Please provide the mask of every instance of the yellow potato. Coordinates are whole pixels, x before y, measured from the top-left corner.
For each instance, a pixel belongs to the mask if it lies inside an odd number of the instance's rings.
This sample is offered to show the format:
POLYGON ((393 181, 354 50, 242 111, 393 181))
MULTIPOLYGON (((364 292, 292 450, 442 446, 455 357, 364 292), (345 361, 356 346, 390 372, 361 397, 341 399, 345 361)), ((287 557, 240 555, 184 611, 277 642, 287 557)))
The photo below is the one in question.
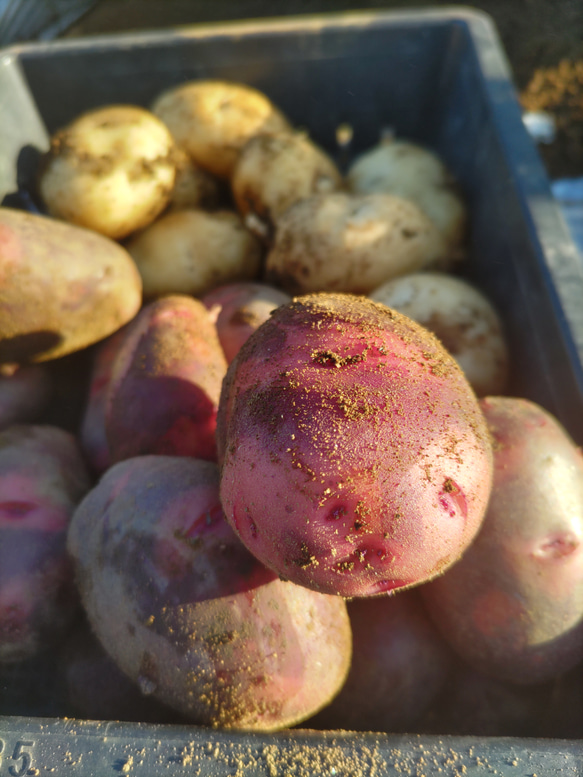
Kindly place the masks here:
POLYGON ((259 242, 245 227, 237 214, 227 211, 207 212, 192 208, 168 213, 130 240, 127 247, 137 266, 143 280, 144 296, 151 298, 168 294, 179 293, 201 296, 219 285, 236 281, 254 279, 259 271, 262 251, 259 242))
POLYGON ((493 306, 483 293, 462 279, 442 273, 424 272, 404 276, 385 283, 369 294, 370 298, 406 315, 434 333, 458 363, 478 396, 502 395, 506 392, 509 367, 509 354, 500 317, 493 306))
POLYGON ((0 363, 18 363, 52 359, 83 348, 106 337, 134 317, 141 304, 141 280, 134 263, 128 254, 120 245, 97 233, 55 220, 6 208, 0 208, 0 363))
POLYGON ((246 85, 214 80, 199 80, 185 83, 163 92, 152 105, 152 111, 166 124, 179 147, 184 149, 196 163, 210 172, 222 178, 230 177, 241 149, 250 138, 259 133, 291 130, 288 121, 264 94, 246 85))
POLYGON ((359 194, 382 192, 410 199, 433 221, 440 230, 446 242, 449 257, 453 260, 464 257, 467 222, 467 210, 453 176, 435 153, 412 142, 388 138, 356 159, 348 171, 347 180, 350 191, 359 194))
POLYGON ((250 219, 246 222, 251 230, 254 223, 263 226, 263 234, 267 233, 283 212, 298 200, 315 194, 331 192, 340 189, 342 185, 342 176, 331 158, 304 133, 281 132, 257 135, 250 140, 242 150, 234 170, 231 183, 234 197, 239 212, 250 219))
POLYGON ((84 114, 54 135, 39 180, 39 191, 50 215, 94 230, 111 238, 120 239, 152 222, 166 206, 172 192, 176 175, 173 140, 166 126, 147 110, 134 106, 108 106, 84 114))
POLYGON ((333 291, 366 294, 382 283, 400 275, 426 268, 440 261, 445 253, 444 241, 437 227, 411 201, 385 194, 359 196, 336 192, 311 197, 298 201, 282 214, 278 220, 274 243, 266 259, 266 281, 294 294, 324 291, 333 291))

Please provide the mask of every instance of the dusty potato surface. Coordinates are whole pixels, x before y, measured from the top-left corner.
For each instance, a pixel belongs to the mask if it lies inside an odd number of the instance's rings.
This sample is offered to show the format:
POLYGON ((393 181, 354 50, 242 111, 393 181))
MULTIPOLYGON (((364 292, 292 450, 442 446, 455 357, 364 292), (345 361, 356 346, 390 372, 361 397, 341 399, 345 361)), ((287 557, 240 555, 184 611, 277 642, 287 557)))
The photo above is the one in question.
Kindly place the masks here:
POLYGON ((345 602, 337 597, 324 596, 280 580, 249 554, 225 521, 218 495, 219 474, 216 465, 193 459, 150 456, 135 458, 112 467, 76 511, 69 534, 68 547, 75 564, 83 601, 93 628, 109 654, 143 692, 181 711, 197 723, 233 729, 268 731, 295 724, 324 706, 344 682, 350 661, 351 637, 345 602))
POLYGON ((324 291, 366 294, 390 279, 432 266, 445 256, 445 247, 438 229, 412 202, 387 194, 351 195, 340 191, 301 199, 286 210, 279 218, 273 244, 266 258, 265 280, 294 294, 324 291))
POLYGON ((217 429, 219 459, 222 463, 221 497, 227 518, 251 552, 285 578, 314 589, 346 596, 366 596, 411 586, 440 574, 461 555, 480 527, 490 490, 492 471, 490 442, 477 400, 455 361, 431 334, 406 317, 363 298, 350 295, 323 294, 300 297, 280 308, 248 339, 229 368, 222 389, 217 429))

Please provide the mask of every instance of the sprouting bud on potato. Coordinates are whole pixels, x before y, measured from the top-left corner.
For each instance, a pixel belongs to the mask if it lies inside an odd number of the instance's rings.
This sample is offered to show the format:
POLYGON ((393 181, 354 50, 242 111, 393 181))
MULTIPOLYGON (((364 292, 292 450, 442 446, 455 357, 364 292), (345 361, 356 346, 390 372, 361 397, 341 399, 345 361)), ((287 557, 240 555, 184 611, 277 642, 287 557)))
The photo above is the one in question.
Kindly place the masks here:
POLYGON ((189 294, 200 297, 218 285, 236 281, 253 279, 258 275, 261 263, 262 249, 258 239, 246 229, 240 217, 236 213, 228 211, 217 211, 210 213, 196 208, 167 213, 151 225, 131 238, 126 247, 134 260, 142 278, 145 298, 151 298, 169 294, 189 294))
POLYGON ((488 510, 479 534, 462 559, 439 579, 421 587, 428 611, 444 636, 462 657, 477 669, 499 679, 521 684, 540 683, 565 672, 583 660, 583 455, 554 417, 533 402, 509 397, 487 397, 480 402, 493 439, 494 455, 494 482, 488 510))
POLYGON ((412 202, 389 194, 375 194, 360 196, 337 192, 313 196, 299 201, 286 210, 278 220, 274 242, 266 260, 266 281, 293 294, 324 291, 366 294, 390 279, 431 266, 445 256, 445 245, 438 229, 412 202))
POLYGON ((234 169, 231 181, 232 190, 238 210, 244 216, 250 229, 256 224, 262 227, 260 237, 270 233, 282 213, 295 202, 315 194, 332 192, 342 187, 342 176, 331 158, 304 133, 281 132, 254 136, 243 148, 234 169))
POLYGON ((135 264, 125 249, 113 241, 97 233, 53 219, 0 207, 0 363, 18 363, 54 359, 84 348, 110 335, 134 317, 142 303, 142 283, 135 264))
POLYGON ((434 333, 459 364, 478 396, 503 394, 506 389, 509 367, 509 355, 499 315, 485 295, 466 281, 443 273, 424 272, 407 275, 381 285, 370 293, 370 298, 407 315, 434 333))
POLYGON ((73 511, 90 487, 90 481, 79 449, 73 436, 57 427, 47 426, 16 425, 0 432, 0 662, 18 661, 31 657, 60 639, 70 625, 78 604, 71 566, 66 553, 66 535, 73 511))
POLYGON ((265 284, 249 282, 241 282, 217 287, 200 300, 210 312, 215 311, 217 333, 228 363, 232 361, 243 344, 254 331, 270 317, 272 311, 280 305, 291 301, 290 296, 284 292, 265 284))
POLYGON ((159 454, 195 457, 208 460, 216 459, 215 428, 221 385, 227 366, 214 324, 207 310, 200 301, 183 295, 175 295, 162 298, 145 306, 129 328, 115 356, 105 402, 105 428, 109 452, 113 462, 144 454, 159 454))
POLYGON ((177 145, 188 153, 194 162, 220 178, 230 178, 241 149, 250 138, 259 133, 286 131, 291 129, 288 121, 263 93, 243 84, 214 80, 200 80, 181 84, 166 91, 157 98, 152 106, 152 112, 167 125, 177 145))
POLYGON ((369 596, 416 585, 441 573, 461 556, 479 529, 490 492, 492 473, 492 453, 486 425, 474 393, 457 364, 432 334, 401 314, 360 296, 314 293, 279 307, 243 346, 229 368, 222 390, 217 427, 219 458, 222 463, 221 498, 227 519, 253 554, 283 577, 322 592, 348 596, 369 596))
POLYGON ((168 704, 200 724, 233 729, 269 731, 294 724, 310 716, 331 700, 345 679, 350 662, 351 631, 344 601, 280 581, 244 548, 225 521, 218 495, 219 473, 216 465, 201 460, 147 455, 112 466, 75 512, 67 544, 74 561, 81 594, 92 628, 113 660, 147 695, 168 704))
POLYGON ((454 260, 464 257, 467 222, 467 210, 455 180, 443 162, 435 153, 412 142, 393 138, 386 138, 381 143, 359 156, 352 164, 347 175, 347 183, 351 192, 358 194, 382 192, 402 197, 413 201, 433 221, 440 231, 448 249, 447 258, 454 260))
POLYGON ((175 180, 176 168, 173 156, 174 146, 170 132, 162 122, 147 110, 134 105, 112 105, 86 112, 51 137, 51 147, 42 167, 38 185, 40 194, 51 216, 88 228, 114 239, 120 239, 150 223, 168 204, 175 180))

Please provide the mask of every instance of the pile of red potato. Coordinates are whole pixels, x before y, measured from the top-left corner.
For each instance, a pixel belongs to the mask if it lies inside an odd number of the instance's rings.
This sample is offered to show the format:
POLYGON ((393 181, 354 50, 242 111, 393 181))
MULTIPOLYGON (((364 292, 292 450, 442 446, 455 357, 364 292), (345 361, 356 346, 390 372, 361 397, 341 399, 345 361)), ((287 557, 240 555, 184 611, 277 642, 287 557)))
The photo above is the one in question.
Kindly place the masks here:
POLYGON ((396 731, 466 722, 470 704, 485 733, 499 733, 497 715, 518 727, 547 689, 583 661, 583 462, 580 451, 552 415, 528 400, 505 396, 509 358, 499 317, 488 300, 456 272, 466 258, 467 212, 456 183, 434 153, 392 136, 355 159, 346 174, 263 95, 243 85, 201 81, 182 84, 159 96, 150 109, 111 105, 85 114, 55 134, 38 172, 38 197, 47 216, 0 208, 0 665, 26 661, 43 650, 60 650, 64 680, 77 715, 162 721, 175 714, 203 726, 270 731, 304 722, 308 726, 396 731), (50 365, 83 350, 91 358, 82 418, 60 426, 45 422, 55 390, 50 365))

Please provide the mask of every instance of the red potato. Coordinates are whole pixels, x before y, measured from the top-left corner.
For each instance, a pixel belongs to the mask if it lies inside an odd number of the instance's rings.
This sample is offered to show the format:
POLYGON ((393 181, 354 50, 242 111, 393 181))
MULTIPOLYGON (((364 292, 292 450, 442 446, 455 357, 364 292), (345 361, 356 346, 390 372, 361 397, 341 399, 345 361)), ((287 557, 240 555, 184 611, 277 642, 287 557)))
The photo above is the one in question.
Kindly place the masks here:
POLYGON ((105 426, 105 420, 108 392, 112 377, 113 367, 118 354, 128 335, 130 324, 116 332, 99 345, 96 351, 92 366, 90 379, 89 392, 79 431, 79 441, 88 462, 95 473, 102 473, 112 464, 105 426))
POLYGON ((215 428, 221 385, 227 366, 213 321, 200 301, 179 294, 162 298, 145 307, 133 323, 115 361, 106 405, 105 420, 106 434, 112 462, 144 454, 159 454, 196 457, 211 460, 216 458, 215 428))
POLYGON ((30 657, 62 637, 76 611, 77 599, 70 563, 66 554, 66 532, 74 508, 89 489, 90 483, 80 451, 73 436, 55 426, 11 426, 0 433, 0 662, 19 661, 30 657))
POLYGON ((52 219, 0 207, 0 363, 21 363, 54 359, 82 349, 110 335, 134 317, 142 303, 142 287, 140 275, 131 257, 119 244, 97 233, 52 219))
POLYGON ((247 341, 231 365, 223 384, 217 429, 219 456, 222 463, 221 499, 228 519, 252 554, 283 577, 313 589, 344 596, 368 596, 415 585, 441 573, 463 553, 479 529, 489 495, 492 472, 492 455, 485 422, 475 397, 457 364, 432 334, 404 316, 362 297, 334 294, 303 296, 279 308, 247 341))
POLYGON ((204 296, 201 300, 207 309, 217 311, 216 325, 219 339, 228 363, 231 363, 243 344, 256 329, 269 318, 272 311, 282 304, 291 301, 291 297, 284 292, 265 284, 249 282, 241 282, 218 287, 204 296))
POLYGON ((393 732, 407 730, 421 716, 443 687, 453 666, 453 653, 427 616, 417 591, 403 591, 394 596, 352 600, 347 604, 353 635, 353 657, 347 681, 332 702, 309 722, 319 728, 393 732))
POLYGON ((0 373, 0 429, 4 429, 13 424, 36 422, 49 401, 52 390, 52 383, 50 375, 45 365, 28 365, 11 370, 6 374, 0 373))
POLYGON ((236 537, 224 519, 218 495, 219 471, 211 462, 175 457, 148 456, 132 459, 112 467, 75 512, 67 545, 74 560, 82 597, 92 628, 116 664, 147 694, 177 709, 200 724, 238 729, 273 730, 299 722, 329 702, 344 681, 350 662, 351 634, 345 603, 340 598, 321 595, 281 581, 252 557, 236 537))
POLYGON ((540 407, 524 399, 493 397, 480 401, 494 442, 494 483, 487 513, 480 533, 462 559, 440 579, 423 586, 421 590, 431 615, 445 637, 461 656, 477 669, 500 679, 516 683, 539 683, 568 670, 583 660, 583 460, 580 451, 555 419, 540 407))

